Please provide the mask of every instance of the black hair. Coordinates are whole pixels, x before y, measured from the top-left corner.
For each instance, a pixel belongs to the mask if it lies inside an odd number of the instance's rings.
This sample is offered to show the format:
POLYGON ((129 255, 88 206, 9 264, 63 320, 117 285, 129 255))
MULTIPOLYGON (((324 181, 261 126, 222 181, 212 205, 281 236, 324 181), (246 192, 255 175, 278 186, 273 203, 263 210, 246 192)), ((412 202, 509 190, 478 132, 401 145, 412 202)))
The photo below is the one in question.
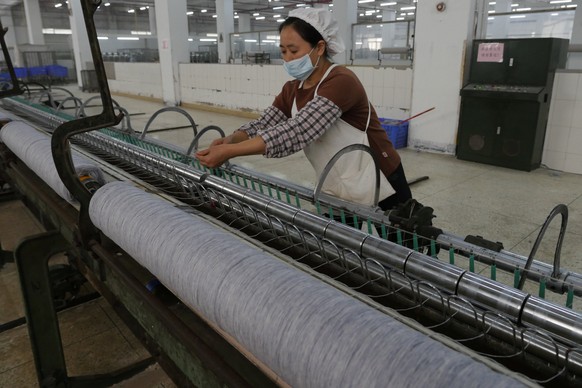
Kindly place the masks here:
MULTIPOLYGON (((281 33, 283 29, 288 26, 292 27, 301 37, 301 38, 309 43, 311 47, 315 47, 319 41, 326 41, 319 32, 312 26, 308 23, 301 19, 296 17, 287 17, 279 26, 279 33, 281 33)), ((327 55, 327 43, 324 55, 328 56, 327 55)))

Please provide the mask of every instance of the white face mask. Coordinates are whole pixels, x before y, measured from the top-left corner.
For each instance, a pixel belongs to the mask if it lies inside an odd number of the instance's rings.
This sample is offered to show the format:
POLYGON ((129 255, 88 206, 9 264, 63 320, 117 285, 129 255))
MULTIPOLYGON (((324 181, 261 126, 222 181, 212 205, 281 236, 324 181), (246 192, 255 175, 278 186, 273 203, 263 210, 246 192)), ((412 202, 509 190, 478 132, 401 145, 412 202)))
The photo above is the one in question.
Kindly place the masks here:
POLYGON ((300 58, 283 63, 284 68, 290 76, 296 79, 303 81, 307 79, 312 73, 317 65, 319 61, 320 57, 319 56, 316 63, 314 67, 311 62, 310 56, 311 52, 316 48, 314 47, 309 53, 300 58))

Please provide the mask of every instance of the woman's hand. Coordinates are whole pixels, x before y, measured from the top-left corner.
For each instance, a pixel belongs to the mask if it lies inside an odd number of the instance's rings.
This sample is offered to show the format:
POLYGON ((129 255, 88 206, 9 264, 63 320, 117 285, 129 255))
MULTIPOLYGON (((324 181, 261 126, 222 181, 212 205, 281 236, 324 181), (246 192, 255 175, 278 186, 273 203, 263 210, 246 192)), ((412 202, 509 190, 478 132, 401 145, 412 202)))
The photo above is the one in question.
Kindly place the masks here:
POLYGON ((211 168, 219 167, 231 157, 228 151, 229 145, 224 143, 223 140, 226 138, 220 138, 222 139, 217 139, 211 144, 210 148, 204 150, 198 151, 195 155, 196 157, 203 166, 211 168))
POLYGON ((213 140, 209 147, 210 148, 211 148, 218 145, 225 144, 229 144, 230 142, 229 136, 221 138, 220 138, 213 140))
POLYGON ((210 168, 214 168, 219 166, 229 159, 238 156, 249 155, 264 154, 266 149, 266 145, 262 138, 259 136, 249 139, 245 136, 249 140, 243 140, 237 141, 236 134, 240 132, 236 132, 232 136, 231 143, 225 143, 224 139, 217 139, 220 144, 212 145, 207 149, 199 151, 195 155, 202 165, 210 168))

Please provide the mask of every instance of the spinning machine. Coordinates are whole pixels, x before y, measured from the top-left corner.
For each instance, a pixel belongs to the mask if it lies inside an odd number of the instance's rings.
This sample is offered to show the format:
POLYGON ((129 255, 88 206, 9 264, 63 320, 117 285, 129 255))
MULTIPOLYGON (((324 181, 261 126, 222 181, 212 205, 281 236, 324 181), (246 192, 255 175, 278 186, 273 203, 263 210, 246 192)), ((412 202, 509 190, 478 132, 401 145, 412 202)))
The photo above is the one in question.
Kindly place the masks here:
MULTIPOLYGON (((72 96, 76 115, 69 115, 51 99, 51 107, 34 100, 39 93, 28 89, 23 97, 14 77, 13 88, 3 92, 1 115, 6 123, 0 130, 0 178, 6 191, 14 191, 44 223, 48 232, 25 239, 15 251, 39 384, 43 386, 102 386, 126 375, 68 376, 51 291, 48 260, 55 252, 68 252, 72 264, 114 308, 179 386, 291 386, 295 387, 474 386, 574 386, 582 384, 582 315, 571 308, 574 297, 582 295, 582 275, 560 269, 560 245, 567 221, 567 208, 561 204, 552 211, 529 257, 517 255, 479 237, 458 238, 432 225, 432 210, 413 201, 389 212, 342 201, 321 191, 321 181, 315 191, 233 165, 211 170, 201 166, 192 155, 202 135, 221 129, 211 126, 198 132, 195 124, 193 144, 186 150, 153 139, 120 123, 123 117, 110 96, 92 17, 99 2, 82 1, 104 111, 96 116, 85 116, 82 102, 72 96), (562 216, 562 229, 553 266, 534 260, 535 252, 551 219, 562 216), (540 289, 567 295, 565 308, 522 290, 526 279, 540 284, 540 289), (497 282, 497 271, 509 273, 515 284, 497 282), (473 271, 476 264, 491 268, 490 278, 473 271)), ((50 96, 51 90, 41 90, 40 94, 50 96)))

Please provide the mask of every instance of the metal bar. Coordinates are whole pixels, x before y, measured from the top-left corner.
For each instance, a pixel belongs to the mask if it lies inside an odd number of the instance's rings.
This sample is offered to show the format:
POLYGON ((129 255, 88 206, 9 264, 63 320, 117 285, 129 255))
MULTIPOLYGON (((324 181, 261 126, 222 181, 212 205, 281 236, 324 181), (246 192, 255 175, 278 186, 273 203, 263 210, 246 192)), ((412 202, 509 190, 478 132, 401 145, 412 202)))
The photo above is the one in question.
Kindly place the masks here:
MULTIPOLYGON (((495 264, 497 268, 512 273, 516 267, 523 268, 527 262, 527 258, 508 251, 495 252, 466 242, 460 237, 449 234, 445 232, 437 237, 437 242, 442 246, 451 246, 461 251, 470 252, 474 255, 475 260, 488 265, 495 264)), ((557 284, 552 287, 552 282, 549 280, 547 285, 548 289, 552 289, 553 291, 563 293, 567 292, 569 285, 572 285, 575 295, 582 296, 582 274, 569 272, 563 274, 563 278, 558 280, 557 284)), ((543 278, 552 279, 553 266, 539 261, 533 261, 528 271, 524 273, 527 278, 538 282, 543 278)))
POLYGON ((28 237, 21 241, 15 251, 15 256, 24 302, 24 306, 30 340, 32 348, 39 386, 44 387, 61 387, 68 386, 68 380, 64 355, 57 318, 53 303, 48 270, 48 261, 51 256, 59 252, 65 251, 70 245, 59 233, 52 231, 28 237))
POLYGON ((82 0, 81 2, 98 83, 103 107, 103 111, 100 115, 82 118, 77 120, 65 122, 54 131, 51 141, 56 169, 61 179, 74 198, 80 202, 79 223, 80 240, 85 243, 96 233, 88 215, 88 208, 91 194, 78 178, 72 160, 69 139, 73 135, 101 128, 117 125, 123 117, 122 115, 116 116, 114 110, 105 72, 93 17, 100 3, 90 0, 82 0))

